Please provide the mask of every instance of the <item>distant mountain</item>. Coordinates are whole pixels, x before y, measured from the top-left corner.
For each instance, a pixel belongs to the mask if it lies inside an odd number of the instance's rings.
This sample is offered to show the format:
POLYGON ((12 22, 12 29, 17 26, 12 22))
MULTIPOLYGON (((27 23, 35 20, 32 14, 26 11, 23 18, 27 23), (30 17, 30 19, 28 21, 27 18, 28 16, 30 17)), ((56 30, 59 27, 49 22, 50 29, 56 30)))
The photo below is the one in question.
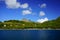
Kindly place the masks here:
POLYGON ((24 18, 20 21, 30 22, 32 21, 25 18, 24 18))

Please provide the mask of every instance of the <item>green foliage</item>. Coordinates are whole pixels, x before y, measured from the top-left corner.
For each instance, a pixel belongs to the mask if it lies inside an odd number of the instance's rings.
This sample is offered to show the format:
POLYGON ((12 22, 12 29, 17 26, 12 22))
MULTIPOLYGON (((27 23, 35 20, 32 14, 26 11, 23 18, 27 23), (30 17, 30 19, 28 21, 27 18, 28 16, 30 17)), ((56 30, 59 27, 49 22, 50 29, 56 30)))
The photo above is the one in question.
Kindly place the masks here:
POLYGON ((22 29, 33 28, 44 29, 42 28, 49 29, 47 28, 56 29, 60 29, 60 17, 57 18, 57 19, 49 21, 43 23, 39 23, 30 21, 29 22, 25 21, 14 20, 10 20, 2 22, 0 22, 0 29, 22 29))

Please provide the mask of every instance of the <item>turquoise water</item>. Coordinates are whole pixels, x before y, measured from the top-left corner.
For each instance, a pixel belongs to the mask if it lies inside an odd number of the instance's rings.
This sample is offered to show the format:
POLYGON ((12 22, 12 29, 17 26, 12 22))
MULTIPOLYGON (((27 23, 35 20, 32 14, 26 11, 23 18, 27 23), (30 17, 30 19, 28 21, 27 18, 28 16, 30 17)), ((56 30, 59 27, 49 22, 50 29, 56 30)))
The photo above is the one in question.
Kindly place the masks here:
POLYGON ((60 40, 60 31, 58 30, 0 30, 0 40, 60 40))

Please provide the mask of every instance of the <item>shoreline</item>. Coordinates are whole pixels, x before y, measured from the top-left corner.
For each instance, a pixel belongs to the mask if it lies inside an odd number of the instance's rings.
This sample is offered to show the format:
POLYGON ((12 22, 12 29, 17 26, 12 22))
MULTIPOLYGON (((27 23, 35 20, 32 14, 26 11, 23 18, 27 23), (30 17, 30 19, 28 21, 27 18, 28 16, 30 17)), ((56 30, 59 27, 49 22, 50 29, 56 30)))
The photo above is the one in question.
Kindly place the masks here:
POLYGON ((60 30, 60 29, 0 29, 1 30, 60 30))

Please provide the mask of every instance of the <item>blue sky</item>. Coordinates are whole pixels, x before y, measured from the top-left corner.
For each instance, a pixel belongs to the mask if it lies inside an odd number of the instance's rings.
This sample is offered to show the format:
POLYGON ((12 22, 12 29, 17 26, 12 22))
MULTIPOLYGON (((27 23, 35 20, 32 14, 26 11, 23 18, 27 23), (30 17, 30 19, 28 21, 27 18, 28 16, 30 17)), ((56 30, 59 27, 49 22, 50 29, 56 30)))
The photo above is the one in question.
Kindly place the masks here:
POLYGON ((0 0, 0 21, 11 20, 20 20, 24 18, 29 19, 36 22, 41 22, 42 24, 42 22, 55 19, 60 16, 60 0, 0 0))

